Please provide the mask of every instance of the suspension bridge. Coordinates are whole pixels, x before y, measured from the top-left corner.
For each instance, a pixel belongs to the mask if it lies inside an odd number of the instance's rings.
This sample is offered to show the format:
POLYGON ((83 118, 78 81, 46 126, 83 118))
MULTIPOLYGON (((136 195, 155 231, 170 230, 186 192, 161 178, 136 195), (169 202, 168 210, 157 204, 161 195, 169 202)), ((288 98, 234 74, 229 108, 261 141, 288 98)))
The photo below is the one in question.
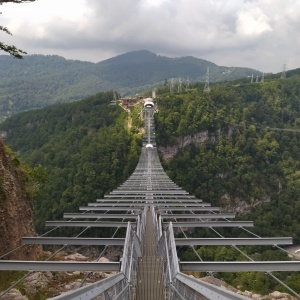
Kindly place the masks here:
POLYGON ((67 262, 51 260, 55 253, 45 261, 28 261, 0 260, 0 270, 10 270, 29 271, 25 275, 7 290, 0 293, 0 300, 8 291, 34 272, 41 271, 80 271, 86 274, 79 288, 75 289, 52 298, 57 300, 78 299, 95 299, 156 300, 239 299, 251 299, 240 294, 227 290, 220 286, 187 275, 183 272, 194 271, 205 273, 211 277, 213 282, 215 272, 244 272, 257 271, 264 272, 286 288, 293 296, 300 297, 296 292, 286 285, 272 273, 276 271, 300 271, 300 261, 253 261, 239 246, 271 245, 276 249, 285 250, 280 245, 292 245, 292 237, 260 237, 250 231, 254 224, 250 221, 235 221, 234 213, 226 213, 219 208, 194 197, 171 181, 162 168, 157 152, 154 129, 154 107, 149 100, 144 108, 145 132, 142 150, 138 164, 132 175, 120 186, 102 199, 98 199, 94 202, 79 208, 80 213, 64 213, 64 221, 47 221, 46 225, 52 233, 56 229, 65 227, 82 228, 81 232, 75 237, 55 237, 43 235, 39 237, 23 237, 23 245, 33 244, 48 245, 61 245, 60 251, 69 245, 103 246, 107 247, 114 246, 123 247, 123 256, 118 262, 67 262), (229 262, 205 261, 199 256, 196 246, 232 246, 245 257, 245 261, 233 261, 229 262), (110 238, 89 238, 80 236, 88 229, 101 228, 115 228, 115 234, 110 238), (177 255, 177 247, 190 246, 199 260, 190 262, 180 261, 177 255), (211 231, 213 238, 189 238, 185 232, 194 228, 204 228, 211 231), (226 237, 219 233, 218 229, 226 227, 236 228, 244 233, 245 238, 236 238, 226 237), (90 272, 112 272, 111 276, 91 284, 84 285, 90 272), (123 228, 126 232, 125 238, 115 238, 117 231, 123 228), (174 231, 181 234, 182 238, 176 238, 174 231))

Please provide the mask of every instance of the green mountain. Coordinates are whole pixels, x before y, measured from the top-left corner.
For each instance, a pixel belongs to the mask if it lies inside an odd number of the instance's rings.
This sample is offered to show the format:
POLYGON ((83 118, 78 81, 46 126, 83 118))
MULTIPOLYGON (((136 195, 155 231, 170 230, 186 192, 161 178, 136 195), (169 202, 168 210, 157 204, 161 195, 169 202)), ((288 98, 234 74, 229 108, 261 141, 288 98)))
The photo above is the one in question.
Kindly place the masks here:
POLYGON ((22 111, 40 108, 54 104, 75 101, 102 91, 116 90, 123 95, 140 93, 163 84, 171 78, 179 78, 191 81, 204 81, 208 66, 210 70, 210 81, 216 81, 233 80, 249 76, 261 74, 260 72, 246 68, 230 68, 218 66, 210 62, 192 57, 170 58, 156 55, 148 51, 144 50, 126 53, 98 63, 85 62, 76 60, 68 60, 58 56, 28 55, 21 60, 17 60, 5 55, 0 56, 0 119, 22 111))

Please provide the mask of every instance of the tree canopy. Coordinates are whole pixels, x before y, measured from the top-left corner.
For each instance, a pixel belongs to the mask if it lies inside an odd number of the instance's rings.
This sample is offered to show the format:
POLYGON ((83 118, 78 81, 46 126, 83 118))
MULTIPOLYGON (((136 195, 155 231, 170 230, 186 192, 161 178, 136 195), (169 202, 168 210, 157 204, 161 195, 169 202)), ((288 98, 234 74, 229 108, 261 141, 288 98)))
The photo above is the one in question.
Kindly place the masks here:
MULTIPOLYGON (((239 220, 253 220, 255 225, 250 231, 260 236, 292 236, 295 245, 300 244, 300 126, 300 76, 296 74, 285 79, 268 79, 259 83, 248 83, 238 82, 213 84, 210 94, 203 92, 204 83, 191 84, 188 91, 181 93, 169 93, 167 89, 158 89, 156 99, 159 112, 155 115, 156 139, 161 154, 167 159, 163 161, 164 168, 173 181, 198 198, 215 206, 220 206, 227 211, 235 211, 239 220)), ((228 273, 213 274, 214 276, 242 290, 250 290, 256 293, 265 294, 275 291, 287 292, 276 281, 261 272, 228 273)), ((196 248, 197 254, 185 246, 178 250, 181 261, 198 260, 198 255, 205 261, 238 261, 244 259, 234 247, 221 247, 202 246, 196 248)), ((289 260, 285 252, 275 251, 267 246, 246 247, 242 248, 254 261, 275 260, 289 260)), ((290 273, 280 272, 277 276, 290 287, 299 293, 300 272, 290 273)), ((216 232, 197 228, 192 232, 186 233, 185 237, 205 238, 214 237, 216 232)), ((218 232, 225 236, 245 237, 245 233, 241 233, 234 229, 218 229, 218 232)))
MULTIPOLYGON (((16 58, 22 58, 23 53, 24 54, 28 54, 26 52, 22 50, 17 48, 13 45, 7 45, 2 42, 0 42, 0 49, 8 53, 16 58)), ((2 5, 4 3, 22 3, 33 2, 37 0, 0 0, 0 5, 2 5)), ((0 27, 0 31, 2 31, 6 33, 7 34, 12 35, 12 34, 8 29, 7 27, 1 26, 0 27)), ((1 11, 0 13, 1 15, 1 11)))
MULTIPOLYGON (((42 109, 25 112, 8 119, 0 125, 0 130, 5 131, 7 135, 5 141, 14 151, 18 151, 22 160, 34 169, 37 176, 44 178, 46 182, 41 182, 33 203, 35 218, 35 223, 38 231, 42 231, 45 221, 61 218, 64 211, 76 211, 78 207, 103 196, 106 193, 112 190, 127 178, 133 171, 139 158, 141 143, 141 137, 136 131, 128 129, 126 125, 128 121, 126 112, 117 105, 109 105, 113 97, 113 92, 103 92, 82 100, 66 104, 59 104, 42 109), (15 128, 14 133, 10 128, 15 128)), ((133 111, 132 125, 135 126, 137 113, 133 111)))

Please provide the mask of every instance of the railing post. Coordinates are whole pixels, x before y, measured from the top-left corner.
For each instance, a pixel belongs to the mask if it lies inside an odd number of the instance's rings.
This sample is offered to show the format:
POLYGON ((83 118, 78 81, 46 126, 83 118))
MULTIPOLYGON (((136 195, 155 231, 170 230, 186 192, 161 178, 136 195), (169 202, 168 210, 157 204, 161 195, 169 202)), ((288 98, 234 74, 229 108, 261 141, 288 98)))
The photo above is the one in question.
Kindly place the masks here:
POLYGON ((173 271, 173 278, 175 277, 180 270, 179 267, 178 258, 176 250, 176 247, 174 235, 172 224, 172 222, 170 222, 168 227, 169 231, 170 248, 172 253, 172 257, 173 271))
POLYGON ((165 248, 167 263, 169 282, 166 284, 172 283, 172 277, 170 265, 170 260, 168 248, 167 238, 166 231, 164 231, 164 237, 163 237, 165 241, 165 248))
POLYGON ((125 241, 123 254, 121 266, 121 272, 124 273, 125 277, 127 277, 126 270, 127 272, 128 257, 128 253, 130 244, 131 230, 131 225, 129 221, 127 227, 127 228, 125 241))
POLYGON ((159 237, 158 235, 158 241, 162 236, 162 219, 160 214, 158 218, 158 225, 159 229, 158 227, 159 234, 158 232, 159 237))
POLYGON ((136 232, 138 237, 141 238, 140 236, 141 232, 140 233, 141 229, 141 218, 139 214, 137 218, 136 232))

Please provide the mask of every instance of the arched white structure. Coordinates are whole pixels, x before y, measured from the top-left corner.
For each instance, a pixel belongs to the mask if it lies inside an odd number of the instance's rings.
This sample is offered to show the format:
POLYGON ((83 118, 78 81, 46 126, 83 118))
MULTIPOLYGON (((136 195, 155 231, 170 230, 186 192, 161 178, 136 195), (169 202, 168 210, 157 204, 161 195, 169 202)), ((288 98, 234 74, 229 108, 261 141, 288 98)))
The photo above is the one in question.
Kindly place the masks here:
POLYGON ((145 98, 144 101, 144 108, 153 108, 154 106, 153 99, 151 98, 145 98))

